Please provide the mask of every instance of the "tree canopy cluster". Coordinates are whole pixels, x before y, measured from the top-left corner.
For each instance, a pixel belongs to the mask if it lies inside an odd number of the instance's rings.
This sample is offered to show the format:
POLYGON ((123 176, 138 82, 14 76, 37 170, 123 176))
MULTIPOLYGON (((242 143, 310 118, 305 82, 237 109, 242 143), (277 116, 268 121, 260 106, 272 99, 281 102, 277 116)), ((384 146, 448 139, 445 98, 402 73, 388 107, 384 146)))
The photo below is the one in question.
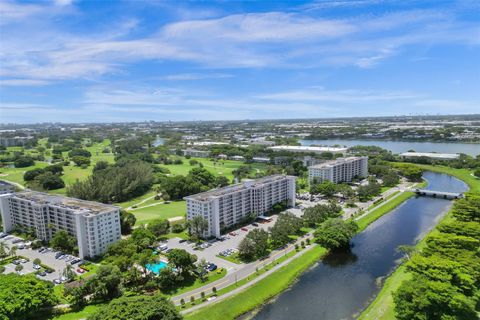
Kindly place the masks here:
POLYGON ((148 191, 151 187, 153 182, 153 171, 150 164, 140 161, 126 161, 128 162, 118 163, 115 165, 110 165, 103 169, 94 171, 85 181, 78 181, 67 189, 67 195, 82 199, 99 201, 104 203, 119 202, 125 201, 141 195, 148 191))
POLYGON ((53 283, 37 279, 34 274, 24 275, 18 275, 14 273, 4 275, 0 274, 0 320, 7 320, 11 319, 24 320, 31 319, 39 314, 45 308, 49 308, 54 305, 57 301, 53 291, 53 283))
POLYGON ((152 296, 145 296, 122 297, 111 301, 108 305, 103 307, 87 319, 89 320, 116 320, 120 319, 139 320, 181 320, 183 318, 178 312, 173 304, 165 297, 159 294, 152 296))
POLYGON ((168 195, 169 198, 173 200, 179 200, 186 196, 212 189, 212 188, 223 187, 229 184, 229 182, 227 178, 223 176, 216 176, 206 169, 201 167, 191 169, 187 176, 162 177, 160 181, 162 193, 168 195))
POLYGON ((480 194, 469 194, 465 199, 457 200, 452 210, 454 218, 440 225, 437 232, 426 239, 426 247, 420 252, 414 255, 407 264, 407 270, 412 274, 412 278, 403 282, 399 289, 394 294, 396 318, 400 320, 421 319, 434 319, 470 320, 478 319, 480 305, 480 194))

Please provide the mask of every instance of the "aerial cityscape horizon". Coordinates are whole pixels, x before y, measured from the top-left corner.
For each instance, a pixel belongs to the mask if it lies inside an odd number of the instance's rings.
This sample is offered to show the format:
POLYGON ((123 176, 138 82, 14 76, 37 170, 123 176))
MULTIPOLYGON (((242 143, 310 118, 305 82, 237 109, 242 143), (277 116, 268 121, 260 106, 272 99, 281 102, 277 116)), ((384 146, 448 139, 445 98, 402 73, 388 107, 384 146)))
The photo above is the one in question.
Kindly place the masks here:
POLYGON ((267 1, 181 0, 0 0, 0 320, 480 320, 480 0, 283 0, 267 1))

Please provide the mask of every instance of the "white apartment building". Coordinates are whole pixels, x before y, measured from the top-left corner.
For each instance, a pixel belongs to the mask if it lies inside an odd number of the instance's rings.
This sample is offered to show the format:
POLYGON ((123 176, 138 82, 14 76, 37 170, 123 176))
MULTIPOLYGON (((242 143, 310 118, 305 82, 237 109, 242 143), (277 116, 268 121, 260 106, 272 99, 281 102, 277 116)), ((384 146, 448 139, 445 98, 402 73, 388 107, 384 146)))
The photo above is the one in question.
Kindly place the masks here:
POLYGON ((341 158, 312 166, 308 167, 309 177, 310 182, 317 178, 320 181, 328 180, 335 183, 344 182, 350 182, 355 177, 368 177, 368 157, 364 156, 362 157, 353 157, 341 158))
POLYGON ((274 205, 286 200, 288 206, 295 206, 295 176, 273 175, 270 176, 229 186, 190 196, 184 198, 187 203, 187 220, 199 215, 204 217, 208 222, 209 225, 203 237, 208 237, 212 236, 219 237, 223 229, 231 227, 245 219, 252 213, 254 213, 259 216, 271 210, 274 205))
POLYGON ((3 194, 11 193, 15 192, 15 185, 12 184, 2 180, 0 180, 0 195, 3 194))
POLYGON ((115 206, 72 198, 32 191, 0 195, 0 207, 3 224, 3 231, 8 232, 17 227, 34 229, 38 238, 46 241, 50 240, 57 231, 63 230, 77 238, 80 258, 98 256, 105 252, 109 245, 121 239, 119 208, 115 206))

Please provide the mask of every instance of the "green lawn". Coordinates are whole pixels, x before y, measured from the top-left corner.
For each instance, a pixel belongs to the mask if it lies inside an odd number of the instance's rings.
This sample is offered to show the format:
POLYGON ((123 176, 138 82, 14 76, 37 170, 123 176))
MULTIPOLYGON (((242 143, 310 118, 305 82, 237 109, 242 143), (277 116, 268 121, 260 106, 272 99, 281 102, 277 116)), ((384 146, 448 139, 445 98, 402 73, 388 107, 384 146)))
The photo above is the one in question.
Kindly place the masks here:
POLYGON ((160 204, 153 206, 137 209, 131 209, 130 212, 135 215, 137 219, 137 223, 144 223, 154 219, 161 218, 167 219, 169 218, 181 216, 182 218, 186 212, 186 201, 175 201, 168 204, 160 204))
POLYGON ((241 264, 242 262, 238 255, 238 253, 235 253, 229 256, 225 256, 217 255, 217 257, 236 264, 241 264))
MULTIPOLYGON (((204 168, 216 175, 221 175, 226 176, 229 180, 233 179, 232 171, 246 164, 240 161, 228 160, 222 160, 215 163, 205 158, 195 158, 187 159, 183 157, 177 157, 183 161, 183 164, 179 165, 171 164, 173 165, 160 165, 160 167, 164 167, 169 169, 172 175, 187 175, 191 169, 195 168, 197 166, 192 166, 189 164, 189 160, 194 159, 203 164, 204 168)), ((253 173, 257 170, 261 171, 266 169, 267 165, 264 164, 254 163, 249 165, 253 168, 252 173, 253 173)))
POLYGON ((98 304, 94 305, 91 305, 87 306, 80 311, 76 312, 72 312, 57 316, 56 316, 50 319, 52 320, 74 320, 85 319, 89 316, 96 312, 99 308, 103 306, 105 304, 98 304))
MULTIPOLYGON (((381 290, 372 303, 362 313, 359 318, 359 320, 368 320, 372 319, 379 320, 388 320, 395 319, 394 312, 394 304, 392 294, 394 292, 398 289, 402 282, 410 277, 410 274, 406 271, 404 266, 402 265, 395 270, 386 280, 381 290)), ((419 166, 427 170, 448 174, 456 177, 462 180, 469 185, 471 191, 480 192, 480 179, 476 178, 471 175, 471 171, 464 169, 455 169, 442 166, 420 165, 419 166)), ((425 245, 425 239, 429 236, 438 232, 438 230, 434 229, 415 246, 420 249, 425 245)), ((451 211, 441 220, 444 222, 452 219, 451 211)))
POLYGON ((285 266, 238 294, 231 297, 208 306, 190 314, 185 315, 185 320, 202 320, 206 319, 213 320, 226 320, 233 319, 263 303, 283 291, 304 271, 326 253, 326 249, 316 246, 308 251, 285 266))
MULTIPOLYGON (((90 147, 86 147, 92 154, 91 161, 91 165, 85 169, 72 165, 68 166, 64 166, 64 173, 62 178, 67 186, 72 184, 79 180, 84 180, 91 174, 94 166, 98 161, 106 161, 110 163, 114 163, 114 155, 111 153, 106 154, 102 153, 102 150, 110 145, 110 140, 104 140, 103 142, 94 144, 90 147)), ((48 162, 36 161, 35 165, 33 166, 22 168, 0 168, 0 179, 3 179, 25 185, 25 181, 23 179, 24 172, 37 168, 42 168, 49 165, 48 162)), ((52 190, 51 193, 66 194, 66 188, 61 188, 63 189, 52 190)), ((8 147, 9 152, 22 150, 22 147, 8 147)), ((25 150, 25 154, 34 154, 33 150, 25 150)), ((41 141, 40 145, 44 144, 47 141, 41 141)), ((67 156, 68 152, 64 152, 64 156, 67 156)))
MULTIPOLYGON (((199 281, 201 280, 197 278, 193 284, 180 288, 173 292, 169 292, 169 296, 179 295, 193 290, 213 282, 218 280, 226 276, 227 272, 223 267, 221 273, 217 273, 216 271, 210 272, 209 271, 208 278, 205 282, 199 281)), ((205 292, 207 294, 211 292, 205 292)))
POLYGON ((359 232, 363 231, 367 226, 384 215, 384 214, 388 213, 394 209, 402 203, 411 197, 414 196, 414 192, 404 192, 395 198, 389 201, 382 204, 376 209, 370 212, 369 214, 357 221, 359 228, 359 232))

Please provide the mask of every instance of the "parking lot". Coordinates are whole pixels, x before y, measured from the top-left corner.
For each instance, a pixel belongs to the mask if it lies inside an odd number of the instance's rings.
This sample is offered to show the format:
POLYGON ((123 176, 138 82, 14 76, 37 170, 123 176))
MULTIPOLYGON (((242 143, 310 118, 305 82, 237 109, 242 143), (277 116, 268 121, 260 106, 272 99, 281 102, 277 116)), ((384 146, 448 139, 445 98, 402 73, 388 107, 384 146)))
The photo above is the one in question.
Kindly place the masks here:
POLYGON ((209 242, 210 246, 200 250, 194 250, 195 245, 194 243, 182 242, 180 238, 172 238, 165 242, 168 248, 175 248, 184 249, 188 252, 197 256, 199 260, 202 259, 215 263, 218 267, 225 268, 229 271, 242 269, 243 264, 237 264, 218 257, 219 253, 228 249, 237 249, 238 245, 245 237, 249 230, 260 228, 266 230, 274 225, 277 218, 277 215, 270 217, 273 219, 269 222, 261 223, 257 223, 258 227, 251 224, 232 231, 224 235, 224 240, 213 240, 209 242), (243 227, 247 230, 242 230, 243 227))
MULTIPOLYGON (((28 247, 29 242, 25 242, 21 239, 15 236, 10 235, 0 239, 0 242, 5 243, 10 250, 14 246, 18 247, 16 255, 24 257, 28 259, 28 261, 19 263, 23 266, 23 268, 20 273, 27 274, 37 272, 34 268, 33 262, 36 258, 40 259, 42 264, 55 270, 51 273, 47 273, 43 276, 36 275, 38 278, 54 282, 55 279, 61 279, 63 270, 65 269, 67 265, 74 261, 71 256, 65 255, 62 259, 58 259, 55 257, 58 252, 50 249, 41 252, 37 249, 35 250, 28 247), (26 248, 20 249, 24 244, 26 248), (23 241, 15 242, 19 239, 23 241)), ((16 272, 15 270, 16 264, 10 263, 6 265, 4 273, 9 273, 16 272)), ((80 269, 77 264, 71 265, 76 274, 81 274, 76 270, 80 269)))

